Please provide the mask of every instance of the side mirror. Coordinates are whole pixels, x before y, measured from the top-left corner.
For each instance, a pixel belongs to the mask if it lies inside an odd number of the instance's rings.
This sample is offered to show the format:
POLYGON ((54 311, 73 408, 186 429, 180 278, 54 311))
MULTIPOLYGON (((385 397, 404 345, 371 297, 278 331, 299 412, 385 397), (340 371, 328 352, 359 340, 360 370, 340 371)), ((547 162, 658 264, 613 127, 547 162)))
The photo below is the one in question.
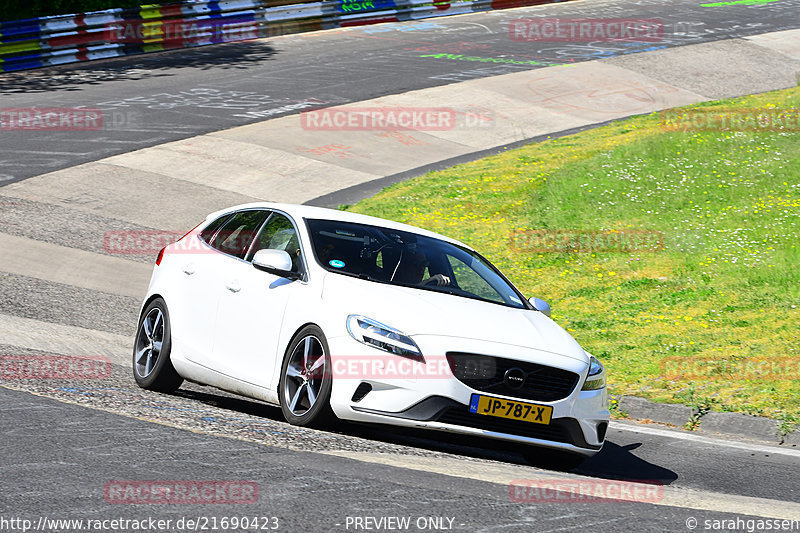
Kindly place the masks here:
POLYGON ((529 301, 534 308, 538 311, 544 314, 549 317, 551 316, 551 308, 549 304, 544 300, 534 297, 530 297, 529 301))
POLYGON ((301 275, 299 273, 292 271, 292 260, 290 255, 283 250, 263 249, 255 253, 252 262, 254 267, 265 272, 292 280, 300 279, 301 275))

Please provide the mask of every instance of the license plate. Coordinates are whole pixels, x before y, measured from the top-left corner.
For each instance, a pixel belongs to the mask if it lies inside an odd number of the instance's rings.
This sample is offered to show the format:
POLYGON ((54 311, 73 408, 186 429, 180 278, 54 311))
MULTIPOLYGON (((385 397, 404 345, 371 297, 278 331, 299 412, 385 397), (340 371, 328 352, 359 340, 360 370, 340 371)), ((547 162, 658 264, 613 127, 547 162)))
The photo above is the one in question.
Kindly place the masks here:
POLYGON ((501 399, 477 394, 471 395, 470 412, 485 415, 542 424, 549 424, 553 408, 550 406, 527 403, 501 399))

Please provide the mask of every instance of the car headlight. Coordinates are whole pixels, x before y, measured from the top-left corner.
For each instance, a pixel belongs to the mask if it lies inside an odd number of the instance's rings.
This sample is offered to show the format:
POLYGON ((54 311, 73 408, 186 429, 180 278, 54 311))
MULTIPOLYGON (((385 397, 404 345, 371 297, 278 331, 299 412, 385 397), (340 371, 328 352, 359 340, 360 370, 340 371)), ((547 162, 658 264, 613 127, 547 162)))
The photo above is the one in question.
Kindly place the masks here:
POLYGON ((590 356, 590 366, 588 375, 582 389, 587 391, 603 389, 606 385, 606 375, 604 367, 600 361, 593 356, 590 356))
POLYGON ((387 352, 397 355, 418 358, 422 357, 421 351, 412 339, 400 331, 372 319, 359 315, 350 315, 347 319, 347 329, 351 336, 357 341, 387 352))

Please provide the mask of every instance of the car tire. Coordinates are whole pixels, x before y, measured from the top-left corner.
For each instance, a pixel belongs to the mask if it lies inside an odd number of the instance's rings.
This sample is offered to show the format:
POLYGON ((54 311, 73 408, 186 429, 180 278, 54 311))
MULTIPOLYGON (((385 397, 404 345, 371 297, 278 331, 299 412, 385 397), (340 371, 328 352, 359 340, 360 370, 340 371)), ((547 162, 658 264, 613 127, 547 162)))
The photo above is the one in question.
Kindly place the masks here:
POLYGON ((332 382, 330 353, 326 339, 321 329, 310 324, 299 331, 287 348, 282 366, 278 392, 281 409, 286 420, 293 425, 312 427, 324 427, 336 419, 330 407, 330 399, 332 382))
POLYGON ((134 343, 132 367, 135 381, 142 388, 155 391, 169 393, 178 389, 184 380, 174 368, 170 360, 171 346, 171 325, 169 315, 165 301, 161 298, 157 298, 148 304, 142 313, 138 326, 136 338, 134 343))

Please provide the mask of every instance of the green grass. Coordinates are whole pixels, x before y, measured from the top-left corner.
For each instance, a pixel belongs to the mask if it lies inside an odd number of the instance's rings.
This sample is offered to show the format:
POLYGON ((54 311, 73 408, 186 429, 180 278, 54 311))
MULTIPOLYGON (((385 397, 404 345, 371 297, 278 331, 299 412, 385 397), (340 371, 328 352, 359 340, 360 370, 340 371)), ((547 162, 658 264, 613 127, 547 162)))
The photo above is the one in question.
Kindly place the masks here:
MULTIPOLYGON (((625 120, 579 134, 532 145, 400 183, 347 209, 416 225, 451 236, 474 246, 502 269, 526 294, 539 296, 551 302, 554 320, 569 330, 586 349, 599 357, 609 369, 611 393, 639 395, 658 401, 684 403, 718 411, 738 411, 782 419, 787 428, 800 418, 800 376, 795 372, 736 372, 731 366, 756 360, 798 366, 800 319, 800 132, 730 132, 667 131, 659 113, 625 120), (517 232, 530 230, 647 231, 663 233, 663 250, 531 253, 511 238, 517 232), (705 375, 665 373, 668 361, 703 363, 710 368, 705 375)), ((800 87, 787 90, 684 108, 800 108, 800 87)))

